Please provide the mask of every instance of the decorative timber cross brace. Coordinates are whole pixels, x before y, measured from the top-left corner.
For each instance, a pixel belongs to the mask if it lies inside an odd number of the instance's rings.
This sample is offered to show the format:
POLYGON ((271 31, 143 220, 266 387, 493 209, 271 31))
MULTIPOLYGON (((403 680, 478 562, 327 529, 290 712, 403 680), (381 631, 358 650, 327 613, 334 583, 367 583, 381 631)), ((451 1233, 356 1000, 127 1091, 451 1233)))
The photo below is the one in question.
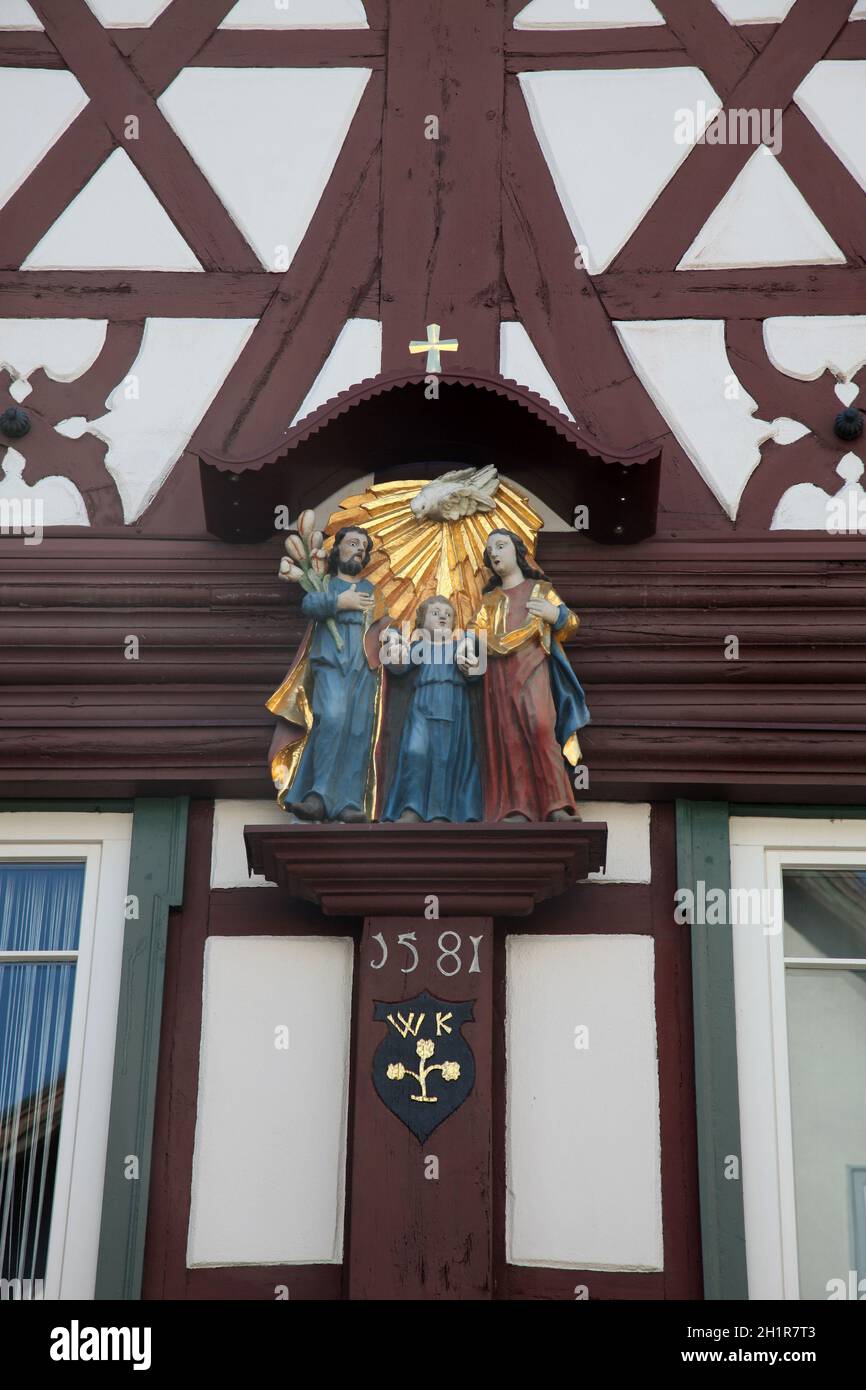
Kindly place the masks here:
POLYGON ((576 821, 520 824, 293 824, 245 827, 249 865, 290 895, 315 902, 326 916, 364 918, 356 971, 350 1143, 349 1298, 488 1299, 493 1296, 494 1204, 494 1113, 500 1101, 504 1060, 495 1003, 504 972, 503 929, 532 931, 535 906, 605 867, 607 826, 576 821))

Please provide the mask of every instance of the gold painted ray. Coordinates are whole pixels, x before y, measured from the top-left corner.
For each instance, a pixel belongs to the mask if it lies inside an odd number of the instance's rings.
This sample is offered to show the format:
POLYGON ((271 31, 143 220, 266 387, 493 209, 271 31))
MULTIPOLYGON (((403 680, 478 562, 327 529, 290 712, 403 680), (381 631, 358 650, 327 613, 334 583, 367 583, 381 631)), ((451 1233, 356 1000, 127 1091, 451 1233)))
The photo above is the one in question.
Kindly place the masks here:
POLYGON ((480 606, 483 581, 483 553, 492 530, 506 528, 518 535, 531 553, 535 551, 537 536, 544 523, 525 498, 506 482, 499 482, 493 512, 474 514, 455 521, 419 521, 409 506, 428 480, 407 480, 373 485, 364 492, 345 498, 328 523, 325 534, 331 538, 345 525, 363 526, 374 539, 374 549, 366 575, 381 591, 388 611, 396 621, 411 620, 420 601, 438 591, 455 603, 458 626, 465 627, 480 606))

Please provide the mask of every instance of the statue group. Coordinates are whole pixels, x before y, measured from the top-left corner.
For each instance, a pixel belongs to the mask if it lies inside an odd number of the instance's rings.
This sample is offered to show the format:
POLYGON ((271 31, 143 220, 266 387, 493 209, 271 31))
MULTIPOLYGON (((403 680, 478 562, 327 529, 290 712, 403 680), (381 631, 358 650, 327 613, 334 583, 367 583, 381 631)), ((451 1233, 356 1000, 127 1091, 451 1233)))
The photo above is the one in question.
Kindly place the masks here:
MULTIPOLYGON (((577 733, 589 720, 584 694, 562 648, 580 623, 535 563, 524 538, 504 525, 487 530, 479 570, 484 582, 478 607, 465 627, 460 626, 455 596, 429 593, 399 627, 388 610, 387 587, 368 578, 375 539, 361 523, 340 526, 328 551, 305 513, 280 572, 306 589, 300 608, 310 624, 291 670, 267 706, 279 718, 271 747, 271 768, 282 807, 299 821, 514 822, 577 819, 570 769, 580 757, 577 733)), ((427 528, 457 526, 466 516, 493 511, 465 485, 482 472, 498 476, 491 470, 460 470, 423 489, 428 494, 462 478, 461 515, 449 517, 447 503, 439 503, 440 515, 423 514, 427 528)), ((416 498, 410 511, 416 526, 421 512, 416 498)))

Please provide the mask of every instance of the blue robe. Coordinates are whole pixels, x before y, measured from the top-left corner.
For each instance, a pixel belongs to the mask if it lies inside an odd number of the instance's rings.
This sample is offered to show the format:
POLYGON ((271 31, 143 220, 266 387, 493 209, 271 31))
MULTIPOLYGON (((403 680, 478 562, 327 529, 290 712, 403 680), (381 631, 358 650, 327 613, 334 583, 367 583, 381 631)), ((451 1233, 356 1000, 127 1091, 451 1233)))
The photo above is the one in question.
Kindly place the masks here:
MULTIPOLYGON (((353 586, 351 582, 332 575, 327 592, 306 593, 300 606, 304 616, 315 623, 308 656, 313 675, 312 707, 313 723, 288 798, 297 803, 313 792, 322 797, 328 819, 335 819, 346 807, 362 811, 373 760, 373 742, 379 673, 370 669, 363 646, 367 615, 360 611, 335 609, 338 595, 353 586), (339 651, 324 619, 335 618, 344 645, 339 651)), ((359 592, 374 593, 373 584, 362 578, 354 583, 359 592)))
MULTIPOLYGON (((395 772, 381 819, 395 822, 406 809, 414 810, 424 821, 443 819, 454 822, 482 820, 482 786, 474 748, 467 683, 454 661, 454 644, 448 641, 432 645, 429 660, 420 664, 401 740, 395 772)), ((408 668, 391 667, 392 674, 405 674, 408 668)), ((416 660, 420 644, 414 644, 411 651, 416 660)))

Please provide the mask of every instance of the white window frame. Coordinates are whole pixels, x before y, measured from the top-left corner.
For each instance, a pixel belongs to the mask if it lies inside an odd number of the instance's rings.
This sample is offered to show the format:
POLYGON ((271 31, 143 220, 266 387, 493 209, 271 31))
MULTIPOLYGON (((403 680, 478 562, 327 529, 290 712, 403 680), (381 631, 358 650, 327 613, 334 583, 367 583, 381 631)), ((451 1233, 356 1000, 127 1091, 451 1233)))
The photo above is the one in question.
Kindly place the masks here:
POLYGON ((133 813, 57 812, 0 812, 0 862, 82 862, 86 865, 78 953, 1 953, 0 960, 76 959, 76 972, 69 1046, 43 1297, 50 1300, 93 1299, 95 1290, 117 1022, 133 813))
MULTIPOLYGON (((732 926, 734 982, 747 1273, 750 1299, 799 1300, 799 1285, 785 985, 785 957, 781 921, 778 930, 740 923, 732 926)), ((784 868, 866 868, 866 820, 822 819, 778 817, 732 817, 730 821, 731 888, 781 891, 784 868)))

